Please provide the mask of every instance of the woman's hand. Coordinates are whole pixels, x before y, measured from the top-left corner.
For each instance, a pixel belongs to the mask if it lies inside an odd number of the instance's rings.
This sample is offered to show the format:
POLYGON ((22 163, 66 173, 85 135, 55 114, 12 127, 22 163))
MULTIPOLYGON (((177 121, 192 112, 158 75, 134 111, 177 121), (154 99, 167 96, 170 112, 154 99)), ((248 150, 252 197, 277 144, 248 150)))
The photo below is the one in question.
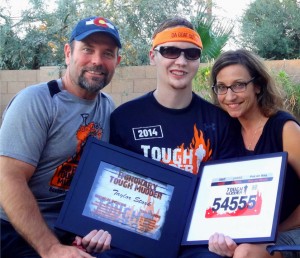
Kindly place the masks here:
POLYGON ((226 236, 225 236, 222 234, 216 233, 210 237, 209 240, 209 251, 210 251, 222 256, 232 257, 237 246, 237 245, 230 237, 226 236))

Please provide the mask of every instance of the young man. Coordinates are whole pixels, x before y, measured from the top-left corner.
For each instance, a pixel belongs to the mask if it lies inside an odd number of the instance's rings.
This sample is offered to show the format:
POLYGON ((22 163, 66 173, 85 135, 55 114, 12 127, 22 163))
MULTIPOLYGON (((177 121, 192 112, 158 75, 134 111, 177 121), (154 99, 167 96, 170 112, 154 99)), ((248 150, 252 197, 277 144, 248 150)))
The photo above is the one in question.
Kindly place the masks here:
MULTIPOLYGON (((141 97, 123 104, 112 113, 110 143, 141 154, 145 156, 176 167, 197 175, 200 163, 210 160, 232 157, 235 153, 231 145, 232 141, 229 117, 221 110, 192 92, 192 81, 199 68, 202 45, 200 37, 193 27, 191 23, 184 19, 176 17, 163 22, 154 33, 152 47, 149 54, 151 65, 157 65, 157 84, 155 90, 141 97)), ((209 252, 206 246, 182 249, 181 257, 220 257, 209 252)))
MULTIPOLYGON (((117 29, 108 19, 100 17, 90 17, 78 22, 72 32, 69 43, 65 45, 64 51, 67 68, 64 76, 60 79, 26 88, 16 96, 7 107, 0 132, 0 169, 1 173, 0 184, 1 193, 0 197, 1 211, 1 248, 2 257, 91 257, 89 254, 69 245, 73 240, 54 229, 54 225, 80 158, 86 140, 89 135, 105 141, 109 140, 109 117, 115 106, 110 97, 100 91, 111 81, 117 66, 120 62, 119 50, 121 46, 119 35, 117 29)), ((111 236, 107 232, 94 230, 84 239, 77 238, 77 243, 81 244, 89 251, 100 251, 109 248, 111 236)))
POLYGON ((148 93, 141 97, 123 104, 112 113, 111 120, 111 132, 110 142, 114 144, 182 169, 192 173, 197 174, 200 163, 208 160, 231 157, 233 152, 230 147, 229 127, 230 121, 227 115, 222 111, 192 92, 192 80, 198 71, 202 46, 200 37, 189 22, 180 18, 168 19, 154 32, 152 47, 150 51, 150 63, 157 66, 157 83, 156 90, 148 93))

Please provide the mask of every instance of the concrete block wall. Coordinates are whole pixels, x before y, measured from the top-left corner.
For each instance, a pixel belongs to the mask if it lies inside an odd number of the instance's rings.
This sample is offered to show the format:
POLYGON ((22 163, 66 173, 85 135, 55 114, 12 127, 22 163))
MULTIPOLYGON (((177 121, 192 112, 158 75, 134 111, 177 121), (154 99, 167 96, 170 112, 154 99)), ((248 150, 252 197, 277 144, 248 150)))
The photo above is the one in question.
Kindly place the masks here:
POLYGON ((133 66, 131 67, 125 67, 117 68, 116 72, 110 84, 105 87, 103 91, 111 95, 117 106, 139 96, 143 95, 144 93, 155 89, 156 85, 156 71, 155 67, 151 66, 133 66))
POLYGON ((271 70, 276 72, 280 71, 284 71, 289 75, 292 80, 298 83, 300 83, 300 59, 295 59, 293 60, 279 60, 269 61, 265 61, 266 66, 268 66, 271 70))
MULTIPOLYGON (((113 79, 109 85, 104 88, 104 92, 105 92, 111 95, 117 106, 134 98, 140 96, 144 93, 155 89, 156 85, 156 67, 152 66, 133 66, 131 67, 121 67, 117 68, 113 79)), ((0 113, 1 117, 5 108, 13 96, 22 89, 30 85, 42 82, 46 82, 60 77, 63 72, 56 67, 43 67, 39 70, 4 70, 0 71, 0 113)), ((266 65, 276 72, 282 70, 286 71, 295 82, 300 82, 300 59, 295 60, 266 61, 266 65)), ((201 63, 201 68, 207 65, 201 63)))
MULTIPOLYGON (((146 92, 153 90, 156 86, 156 69, 152 66, 135 66, 131 67, 123 67, 117 68, 113 79, 110 84, 105 87, 103 91, 111 95, 117 106, 134 98, 140 96, 146 92)), ((4 70, 0 71, 0 113, 1 117, 5 108, 16 93, 29 86, 41 82, 46 82, 55 79, 60 78, 64 71, 60 71, 58 67, 43 67, 39 70, 4 70)))

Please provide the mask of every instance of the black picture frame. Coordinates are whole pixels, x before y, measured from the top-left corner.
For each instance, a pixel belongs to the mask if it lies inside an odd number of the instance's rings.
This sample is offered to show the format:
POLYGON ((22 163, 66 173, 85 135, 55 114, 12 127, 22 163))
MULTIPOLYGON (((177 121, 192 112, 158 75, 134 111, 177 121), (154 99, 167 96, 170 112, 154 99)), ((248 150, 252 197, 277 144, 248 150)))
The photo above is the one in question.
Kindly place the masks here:
MULTIPOLYGON (((166 257, 171 258, 177 256, 181 243, 186 221, 193 198, 194 191, 197 183, 197 176, 192 174, 132 152, 98 140, 89 136, 80 161, 55 226, 60 229, 73 233, 80 236, 84 236, 92 230, 97 229, 107 230, 112 236, 111 246, 145 257, 166 257), (107 210, 101 211, 102 207, 99 203, 109 196, 102 196, 103 192, 97 192, 102 188, 97 186, 98 183, 108 187, 104 194, 109 194, 109 183, 112 188, 121 186, 114 183, 115 178, 122 178, 122 174, 109 175, 117 171, 128 172, 127 178, 139 178, 136 182, 145 179, 143 185, 147 184, 149 191, 157 188, 162 189, 165 184, 170 189, 171 194, 163 193, 163 197, 159 198, 153 194, 153 207, 157 202, 161 202, 161 207, 165 207, 164 212, 159 215, 159 220, 164 222, 154 229, 160 229, 153 234, 147 234, 154 228, 145 226, 141 227, 130 226, 130 221, 128 228, 122 226, 123 221, 116 223, 109 221, 109 216, 105 216, 107 210), (99 213, 95 213, 96 209, 91 209, 95 203, 99 213), (97 201, 90 199, 96 197, 97 201), (97 218, 93 217, 96 214, 97 218)), ((122 200, 123 206, 131 207, 130 202, 126 200, 122 200)), ((109 197, 109 205, 112 205, 115 197, 109 197)), ((133 188, 133 193, 139 191, 133 188)), ((114 195, 117 193, 113 188, 114 195)), ((133 213, 140 215, 143 213, 133 213)), ((149 207, 149 203, 145 205, 149 207)))
POLYGON ((287 161, 287 152, 276 152, 278 153, 264 154, 224 160, 210 161, 201 165, 199 171, 199 181, 194 196, 182 242, 183 245, 195 245, 208 244, 209 237, 216 232, 230 236, 237 243, 249 243, 274 242, 277 235, 277 229, 283 191, 287 161))

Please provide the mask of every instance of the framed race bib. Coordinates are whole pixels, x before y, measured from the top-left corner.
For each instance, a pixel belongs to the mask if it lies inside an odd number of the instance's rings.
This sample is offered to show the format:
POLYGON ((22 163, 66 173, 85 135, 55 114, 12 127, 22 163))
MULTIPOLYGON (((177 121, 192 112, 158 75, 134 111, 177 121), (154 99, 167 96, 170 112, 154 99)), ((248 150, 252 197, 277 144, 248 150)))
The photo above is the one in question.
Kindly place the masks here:
POLYGON ((287 159, 287 153, 284 152, 240 158, 221 161, 209 162, 203 164, 199 171, 200 179, 194 198, 183 240, 183 245, 207 244, 209 237, 216 232, 228 235, 238 243, 247 242, 272 242, 275 240, 279 215, 280 206, 287 159))

